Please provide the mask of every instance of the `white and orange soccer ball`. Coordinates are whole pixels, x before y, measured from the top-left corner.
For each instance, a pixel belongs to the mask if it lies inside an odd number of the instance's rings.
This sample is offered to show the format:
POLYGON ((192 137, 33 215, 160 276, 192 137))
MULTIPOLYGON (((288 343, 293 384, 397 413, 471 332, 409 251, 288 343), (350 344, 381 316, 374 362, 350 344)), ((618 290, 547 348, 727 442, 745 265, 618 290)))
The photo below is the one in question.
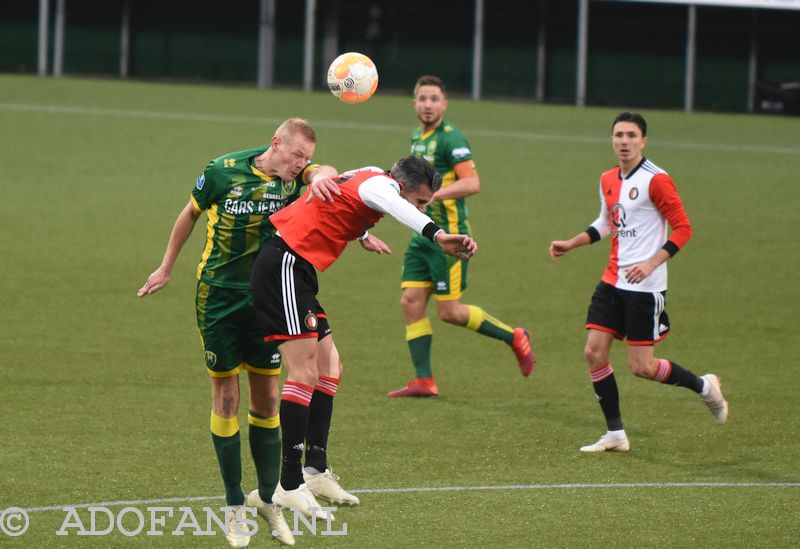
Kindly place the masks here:
POLYGON ((379 79, 376 67, 370 58, 363 54, 355 52, 349 52, 340 55, 333 61, 328 70, 327 81, 331 93, 342 101, 349 104, 362 103, 371 97, 377 89, 379 79))

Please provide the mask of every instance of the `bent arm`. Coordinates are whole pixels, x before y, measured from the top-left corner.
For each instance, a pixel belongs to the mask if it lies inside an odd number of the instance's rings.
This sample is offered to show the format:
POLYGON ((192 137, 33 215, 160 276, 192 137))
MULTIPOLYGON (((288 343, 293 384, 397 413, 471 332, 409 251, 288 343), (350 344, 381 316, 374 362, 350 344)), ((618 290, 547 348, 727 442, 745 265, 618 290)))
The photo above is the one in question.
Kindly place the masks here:
POLYGON ((439 189, 433 196, 433 200, 439 200, 456 199, 465 197, 476 194, 480 191, 480 180, 472 160, 457 163, 453 168, 457 177, 456 181, 439 189))
POLYGON ((394 181, 385 176, 378 175, 365 181, 359 188, 359 195, 366 205, 372 209, 391 216, 410 229, 431 239, 433 235, 429 236, 423 232, 428 224, 433 224, 432 220, 425 214, 421 212, 406 200, 401 197, 394 181))

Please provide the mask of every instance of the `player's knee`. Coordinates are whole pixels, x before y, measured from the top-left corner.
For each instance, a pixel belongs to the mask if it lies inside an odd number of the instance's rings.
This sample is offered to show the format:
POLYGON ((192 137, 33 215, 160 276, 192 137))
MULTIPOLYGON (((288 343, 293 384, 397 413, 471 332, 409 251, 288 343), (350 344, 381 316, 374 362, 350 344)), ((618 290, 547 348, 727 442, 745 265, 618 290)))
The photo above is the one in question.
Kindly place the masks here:
POLYGON ((235 416, 238 411, 238 396, 231 393, 222 393, 215 398, 214 406, 214 410, 217 415, 224 418, 229 418, 235 416))
POLYGON ((280 399, 278 394, 268 394, 270 395, 265 395, 257 402, 253 401, 253 411, 264 417, 273 417, 278 415, 279 409, 280 399))
POLYGON ((584 349, 584 358, 589 368, 593 369, 605 366, 609 361, 607 352, 599 347, 593 345, 587 344, 584 349))
POLYGON ((445 322, 452 324, 465 325, 466 321, 457 309, 445 308, 439 308, 438 313, 439 319, 445 322))
POLYGON ((649 379, 653 379, 654 370, 650 365, 647 360, 642 360, 633 358, 629 358, 628 363, 629 368, 632 373, 636 376, 642 378, 649 379))
POLYGON ((410 311, 418 308, 421 301, 412 295, 407 292, 403 292, 401 296, 400 302, 401 306, 404 311, 410 311))

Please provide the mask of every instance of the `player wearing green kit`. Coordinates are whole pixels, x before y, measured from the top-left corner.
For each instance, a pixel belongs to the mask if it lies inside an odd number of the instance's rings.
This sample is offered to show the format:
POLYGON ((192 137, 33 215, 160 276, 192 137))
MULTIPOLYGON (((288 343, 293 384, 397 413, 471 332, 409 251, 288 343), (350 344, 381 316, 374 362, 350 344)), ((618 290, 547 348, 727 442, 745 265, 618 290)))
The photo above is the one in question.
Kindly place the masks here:
MULTIPOLYGON (((270 502, 279 477, 281 454, 280 425, 278 417, 280 358, 276 345, 264 341, 256 319, 250 288, 250 271, 259 249, 276 232, 268 217, 298 198, 304 185, 310 185, 309 200, 315 196, 329 201, 338 191, 332 178, 337 176, 335 168, 310 163, 316 142, 315 132, 305 120, 294 118, 281 124, 267 146, 227 154, 210 162, 197 180, 189 201, 176 220, 162 263, 137 293, 141 297, 156 292, 167 284, 176 259, 202 212, 207 212, 207 237, 197 272, 196 312, 212 389, 211 433, 229 505, 255 507, 268 522, 277 539, 287 545, 294 545, 294 539, 279 507, 270 502), (250 408, 248 416, 250 448, 258 480, 258 489, 245 496, 241 486, 242 470, 238 416, 239 396, 238 374, 243 368, 248 373, 250 408)), ((245 547, 250 539, 245 524, 233 517, 225 537, 232 547, 245 547)))
MULTIPOLYGON (((425 310, 432 295, 435 301, 439 318, 448 323, 466 327, 483 335, 503 341, 512 347, 523 375, 528 376, 533 369, 536 359, 531 346, 530 333, 523 328, 513 328, 488 314, 480 307, 459 302, 467 284, 468 261, 447 256, 427 239, 414 235, 411 240, 404 259, 401 287, 402 291, 401 303, 406 323, 406 338, 417 377, 404 387, 388 393, 390 397, 418 397, 437 396, 439 391, 432 373, 431 360, 432 326, 425 310)), ((441 80, 434 76, 423 76, 415 83, 413 104, 421 125, 412 134, 411 153, 432 163, 442 176, 442 186, 434 195, 426 213, 440 226, 453 234, 471 234, 465 197, 479 193, 480 183, 469 144, 461 131, 444 118, 447 102, 445 89, 441 80)))

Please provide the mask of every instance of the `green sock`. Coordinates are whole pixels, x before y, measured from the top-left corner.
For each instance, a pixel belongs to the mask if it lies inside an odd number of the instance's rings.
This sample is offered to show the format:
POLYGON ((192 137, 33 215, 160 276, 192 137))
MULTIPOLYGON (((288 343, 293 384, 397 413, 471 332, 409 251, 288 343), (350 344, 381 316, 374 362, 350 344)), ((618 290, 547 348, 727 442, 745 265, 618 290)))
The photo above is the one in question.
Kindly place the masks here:
POLYGON ((212 437, 225 489, 227 506, 244 505, 244 494, 241 487, 242 472, 241 461, 241 445, 238 424, 238 418, 222 418, 211 412, 211 425, 212 437))
POLYGON ((503 341, 510 345, 513 341, 513 328, 488 314, 479 307, 468 304, 469 312, 469 319, 466 327, 483 335, 503 341))
POLYGON ((406 326, 406 337, 412 360, 416 373, 416 378, 428 378, 432 377, 431 357, 432 335, 432 330, 429 318, 425 318, 406 326))
POLYGON ((248 415, 250 448, 258 480, 259 495, 264 502, 271 503, 273 493, 278 484, 281 466, 281 442, 279 417, 264 418, 251 410, 248 415))

